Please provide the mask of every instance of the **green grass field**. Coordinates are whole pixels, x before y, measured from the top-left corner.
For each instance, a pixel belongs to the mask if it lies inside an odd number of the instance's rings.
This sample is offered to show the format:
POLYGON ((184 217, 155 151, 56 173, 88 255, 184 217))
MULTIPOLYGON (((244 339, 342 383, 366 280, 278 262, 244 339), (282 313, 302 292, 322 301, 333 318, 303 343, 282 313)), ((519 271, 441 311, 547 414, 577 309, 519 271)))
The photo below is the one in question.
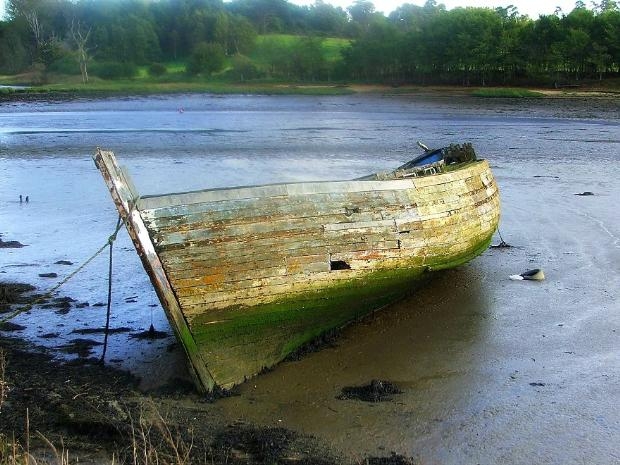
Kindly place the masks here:
MULTIPOLYGON (((257 37, 256 47, 249 57, 259 65, 265 65, 267 58, 274 48, 279 49, 290 49, 302 43, 308 37, 286 34, 265 34, 257 37)), ((342 38, 314 38, 312 39, 320 41, 323 56, 327 63, 333 63, 341 60, 341 51, 350 45, 351 40, 342 38)))
POLYGON ((472 92, 471 95, 478 97, 493 98, 540 98, 544 97, 544 94, 526 89, 508 88, 481 88, 472 92))

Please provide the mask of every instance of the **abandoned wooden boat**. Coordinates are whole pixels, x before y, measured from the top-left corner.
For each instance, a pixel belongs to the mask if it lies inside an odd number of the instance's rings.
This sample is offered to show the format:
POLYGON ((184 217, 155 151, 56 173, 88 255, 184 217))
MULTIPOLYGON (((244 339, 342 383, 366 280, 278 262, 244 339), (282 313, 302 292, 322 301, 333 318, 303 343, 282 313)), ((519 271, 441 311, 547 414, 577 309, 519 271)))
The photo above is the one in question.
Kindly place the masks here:
POLYGON ((138 196, 127 174, 118 165, 113 152, 98 149, 94 157, 179 341, 185 349, 197 387, 203 391, 234 386, 283 360, 286 356, 328 330, 337 328, 408 293, 425 272, 453 267, 472 259, 487 248, 499 222, 499 191, 487 161, 476 159, 470 144, 441 149, 442 157, 423 155, 395 170, 346 181, 289 183, 207 190, 165 195, 138 196))

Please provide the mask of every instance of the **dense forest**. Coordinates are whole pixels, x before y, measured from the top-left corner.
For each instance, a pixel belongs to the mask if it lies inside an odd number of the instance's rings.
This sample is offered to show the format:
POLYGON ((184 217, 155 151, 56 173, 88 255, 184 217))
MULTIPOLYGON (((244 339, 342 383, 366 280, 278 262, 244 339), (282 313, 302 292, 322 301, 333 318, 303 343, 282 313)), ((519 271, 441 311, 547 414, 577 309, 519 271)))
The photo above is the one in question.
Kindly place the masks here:
POLYGON ((571 12, 556 11, 536 19, 521 15, 515 7, 447 9, 434 0, 420 6, 405 3, 387 16, 376 11, 372 1, 357 0, 345 9, 334 7, 320 0, 310 6, 298 6, 282 0, 151 0, 7 0, 7 18, 0 22, 0 74, 13 75, 35 69, 47 74, 80 76, 85 83, 93 75, 105 79, 128 78, 135 76, 139 67, 145 67, 153 78, 171 79, 173 73, 210 79, 312 81, 356 81, 390 83, 481 85, 569 84, 585 80, 618 77, 620 64, 620 10, 614 0, 604 0, 589 9, 579 0, 571 12))

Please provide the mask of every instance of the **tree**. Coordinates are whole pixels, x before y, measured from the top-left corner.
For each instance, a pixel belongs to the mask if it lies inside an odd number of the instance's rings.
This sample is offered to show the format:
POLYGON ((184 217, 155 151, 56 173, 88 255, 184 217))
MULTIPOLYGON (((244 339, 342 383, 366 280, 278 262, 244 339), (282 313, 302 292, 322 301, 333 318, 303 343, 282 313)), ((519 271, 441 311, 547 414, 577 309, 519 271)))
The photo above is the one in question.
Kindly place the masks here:
POLYGON ((273 36, 265 36, 261 42, 260 49, 261 60, 267 65, 267 73, 272 76, 281 75, 279 76, 287 77, 290 53, 289 49, 283 41, 273 36))
POLYGON ((386 81, 400 80, 403 63, 401 59, 402 55, 399 51, 403 49, 403 33, 399 32, 394 25, 386 21, 381 23, 373 23, 367 32, 354 42, 344 53, 344 60, 349 70, 355 78, 386 81))
POLYGON ((250 20, 256 29, 262 34, 266 34, 271 32, 298 31, 301 27, 302 8, 284 0, 236 0, 231 2, 227 5, 227 9, 232 13, 244 16, 250 20))
POLYGON ((341 35, 343 34, 348 20, 346 12, 341 8, 330 5, 325 3, 321 0, 316 0, 314 4, 309 7, 307 11, 307 24, 309 29, 323 34, 330 34, 341 35))
POLYGON ((594 11, 599 14, 608 11, 617 11, 618 9, 618 5, 616 1, 614 0, 601 0, 600 3, 592 2, 594 7, 594 11))
POLYGON ((557 15, 542 15, 525 30, 523 44, 525 51, 530 72, 535 75, 540 74, 550 74, 558 71, 558 67, 561 62, 561 58, 557 50, 557 45, 562 39, 562 21, 557 15))
POLYGON ((73 20, 71 24, 71 36, 76 47, 83 83, 88 83, 88 74, 87 65, 89 58, 89 51, 87 47, 88 40, 92 29, 90 27, 86 30, 84 26, 78 21, 73 20))
POLYGON ((353 4, 347 8, 352 24, 356 26, 359 32, 357 34, 367 32, 371 22, 371 18, 375 11, 375 7, 373 3, 367 0, 355 0, 353 4))
POLYGON ((237 54, 231 59, 232 67, 231 75, 242 82, 249 79, 253 79, 260 76, 260 73, 253 61, 247 57, 241 54, 237 54))
POLYGON ((354 39, 343 58, 327 60, 340 79, 353 78, 392 82, 484 84, 511 83, 549 84, 551 79, 616 76, 620 68, 620 0, 580 0, 568 15, 561 11, 534 20, 520 14, 514 6, 491 8, 457 8, 449 10, 437 0, 428 0, 421 6, 405 2, 386 18, 370 0, 353 0, 347 10, 329 5, 327 0, 315 0, 312 5, 300 7, 287 0, 75 0, 6 0, 9 18, 0 24, 0 69, 13 74, 39 62, 38 70, 63 72, 80 67, 84 82, 90 74, 127 75, 136 65, 183 59, 195 73, 209 73, 220 59, 219 51, 210 48, 207 54, 204 44, 219 44, 226 57, 246 56, 236 61, 237 75, 246 79, 268 71, 273 76, 286 79, 322 79, 328 75, 324 49, 319 38, 334 37, 354 39), (284 33, 289 37, 257 37, 257 31, 284 33), (254 53, 256 43, 260 43, 260 53, 254 53))
POLYGON ((7 3, 7 11, 10 18, 24 20, 28 27, 32 36, 33 42, 33 61, 40 62, 44 62, 44 53, 54 48, 59 41, 57 34, 52 27, 52 22, 48 19, 54 15, 54 10, 60 6, 54 2, 46 2, 42 0, 9 0, 7 3))
POLYGON ((246 54, 252 51, 255 45, 257 33, 251 23, 246 18, 236 15, 230 16, 230 26, 226 40, 226 49, 229 54, 246 54))
POLYGON ((214 72, 220 70, 223 66, 225 59, 225 55, 223 47, 220 44, 203 42, 196 45, 188 61, 187 70, 190 74, 201 74, 203 73, 209 75, 214 72))
POLYGON ((29 58, 27 48, 19 29, 14 22, 10 23, 0 22, 0 73, 11 74, 15 74, 21 71, 29 65, 29 58))
POLYGON ((325 61, 322 50, 322 40, 314 37, 304 37, 292 48, 291 65, 291 69, 295 77, 302 80, 313 80, 318 79, 325 66, 325 61))

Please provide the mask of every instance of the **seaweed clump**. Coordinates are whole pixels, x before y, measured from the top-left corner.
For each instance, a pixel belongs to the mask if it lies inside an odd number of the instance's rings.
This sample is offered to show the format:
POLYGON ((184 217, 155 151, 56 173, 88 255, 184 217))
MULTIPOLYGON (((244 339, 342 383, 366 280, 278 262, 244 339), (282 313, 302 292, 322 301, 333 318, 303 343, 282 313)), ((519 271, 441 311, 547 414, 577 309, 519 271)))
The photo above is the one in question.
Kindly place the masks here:
POLYGON ((22 295, 35 290, 34 286, 28 284, 18 283, 0 283, 0 313, 9 311, 12 304, 22 304, 27 302, 27 299, 22 295))
POLYGON ((276 463, 285 456, 285 452, 293 441, 299 437, 296 433, 283 428, 258 428, 247 425, 233 425, 219 434, 212 446, 213 451, 219 460, 231 458, 238 461, 260 463, 276 463))
POLYGON ((382 380, 372 380, 369 384, 361 386, 352 386, 342 388, 341 393, 337 398, 341 400, 353 399, 368 402, 374 402, 391 401, 394 394, 401 394, 402 392, 396 385, 388 381, 382 380))
POLYGON ((366 465, 415 465, 416 463, 413 458, 404 456, 393 452, 390 456, 384 457, 369 457, 366 461, 366 465))

